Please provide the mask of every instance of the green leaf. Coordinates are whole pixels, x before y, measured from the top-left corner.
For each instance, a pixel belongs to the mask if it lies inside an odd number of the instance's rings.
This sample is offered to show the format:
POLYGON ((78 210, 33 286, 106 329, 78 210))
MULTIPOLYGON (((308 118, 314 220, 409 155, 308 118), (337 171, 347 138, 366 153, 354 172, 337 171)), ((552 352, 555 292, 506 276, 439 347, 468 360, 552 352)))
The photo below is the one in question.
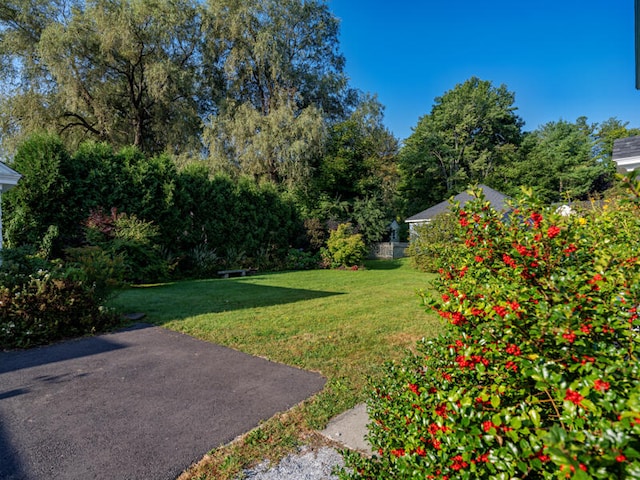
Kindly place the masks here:
POLYGON ((497 395, 493 395, 491 398, 491 405, 495 408, 499 407, 501 400, 499 396, 497 395))
POLYGON ((535 409, 530 409, 528 413, 528 415, 531 420, 536 427, 540 427, 540 416, 539 412, 535 409))

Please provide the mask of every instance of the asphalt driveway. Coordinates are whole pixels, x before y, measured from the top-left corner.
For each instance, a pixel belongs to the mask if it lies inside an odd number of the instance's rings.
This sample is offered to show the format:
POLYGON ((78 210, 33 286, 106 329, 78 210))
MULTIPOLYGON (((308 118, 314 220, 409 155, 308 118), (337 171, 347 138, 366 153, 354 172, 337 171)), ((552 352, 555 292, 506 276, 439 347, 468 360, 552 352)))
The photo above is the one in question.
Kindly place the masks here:
POLYGON ((173 479, 210 450, 226 443, 277 413, 288 409, 322 389, 326 380, 320 375, 248 355, 158 327, 142 325, 120 332, 70 341, 25 351, 0 352, 0 479, 137 479, 173 479))

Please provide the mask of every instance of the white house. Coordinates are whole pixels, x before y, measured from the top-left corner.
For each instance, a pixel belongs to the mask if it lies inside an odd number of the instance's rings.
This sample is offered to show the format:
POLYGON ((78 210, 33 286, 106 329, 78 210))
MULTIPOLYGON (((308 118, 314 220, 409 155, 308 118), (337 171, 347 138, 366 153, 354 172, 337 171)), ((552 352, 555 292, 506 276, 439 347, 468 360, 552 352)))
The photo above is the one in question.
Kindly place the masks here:
POLYGON ((634 136, 625 138, 614 140, 612 160, 617 164, 619 172, 624 173, 636 170, 640 167, 640 136, 634 136))
POLYGON ((2 248, 2 202, 1 204, 2 193, 7 191, 16 186, 21 176, 20 174, 7 166, 4 163, 0 162, 0 251, 2 248))

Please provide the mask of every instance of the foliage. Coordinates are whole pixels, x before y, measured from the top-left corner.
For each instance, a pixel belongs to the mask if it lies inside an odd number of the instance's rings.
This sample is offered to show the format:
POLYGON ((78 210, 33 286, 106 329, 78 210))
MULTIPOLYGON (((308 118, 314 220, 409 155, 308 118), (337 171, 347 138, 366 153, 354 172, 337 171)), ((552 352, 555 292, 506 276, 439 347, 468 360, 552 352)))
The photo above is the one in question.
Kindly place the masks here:
POLYGON ((368 253, 368 250, 361 234, 353 232, 352 224, 339 224, 337 229, 331 232, 325 249, 322 253, 323 257, 328 261, 332 268, 343 267, 349 267, 361 265, 368 253))
POLYGON ((599 132, 605 137, 599 138, 596 130, 597 126, 588 124, 586 117, 580 117, 574 124, 563 120, 547 123, 524 137, 518 160, 500 167, 496 178, 500 178, 498 188, 502 188, 505 193, 515 194, 520 186, 532 187, 540 198, 548 202, 559 202, 568 198, 585 200, 604 191, 611 186, 615 169, 609 149, 613 142, 609 135, 620 135, 621 132, 610 131, 614 126, 605 124, 599 132))
POLYGON ((523 122, 515 113, 514 94, 504 85, 495 88, 491 82, 472 77, 435 100, 431 113, 422 117, 400 151, 399 164, 402 179, 401 188, 409 213, 415 213, 459 192, 471 183, 484 183, 491 184, 490 179, 496 167, 510 159, 520 142, 523 122))
POLYGON ((457 240, 456 236, 455 227, 456 219, 449 213, 443 213, 432 219, 432 221, 426 224, 417 226, 414 233, 412 234, 407 252, 410 257, 412 266, 422 271, 436 273, 441 264, 448 264, 452 258, 457 240))
POLYGON ((308 270, 317 268, 320 263, 321 259, 319 254, 305 251, 302 249, 291 249, 285 261, 285 269, 290 270, 308 270))
POLYGON ((52 225, 59 227, 59 233, 67 231, 72 228, 73 217, 65 200, 69 192, 69 181, 63 173, 63 165, 69 162, 69 156, 60 139, 54 136, 43 134, 36 134, 22 145, 15 157, 12 167, 18 170, 22 176, 19 186, 2 195, 3 211, 5 226, 3 233, 6 239, 6 246, 11 248, 29 244, 39 249, 41 240, 52 225), (49 206, 55 208, 43 208, 43 206, 49 206))
POLYGON ((123 256, 112 252, 107 252, 101 248, 96 246, 88 246, 69 249, 65 251, 67 267, 76 267, 75 274, 71 277, 75 280, 84 284, 91 286, 93 296, 96 301, 101 305, 113 295, 117 289, 124 287, 125 284, 124 279, 127 267, 123 256))
MULTIPOLYGON (((106 284, 99 284, 99 279, 104 279, 105 272, 87 270, 86 274, 75 265, 63 265, 59 262, 51 263, 30 255, 23 250, 2 250, 3 261, 0 273, 0 349, 17 348, 24 348, 47 343, 61 339, 105 330, 117 324, 118 320, 114 314, 102 308, 102 302, 106 296, 106 284)), ((107 261, 100 266, 110 266, 107 261)), ((83 265, 88 266, 90 262, 86 261, 83 265)))
POLYGON ((382 199, 387 208, 391 207, 395 198, 398 176, 396 162, 398 147, 398 141, 383 124, 383 116, 384 108, 375 97, 363 96, 353 113, 345 120, 331 126, 325 154, 320 163, 316 180, 316 188, 329 197, 351 202, 355 199, 376 196, 382 199))
POLYGON ((448 332, 434 340, 419 342, 418 351, 400 364, 388 364, 384 379, 375 383, 368 409, 372 420, 369 437, 379 454, 370 460, 351 456, 352 475, 343 471, 342 478, 637 478, 640 471, 640 366, 637 355, 640 340, 637 308, 640 302, 640 262, 637 256, 640 227, 638 204, 608 204, 605 208, 562 217, 526 198, 517 204, 507 223, 481 199, 455 211, 459 226, 458 234, 461 244, 454 262, 442 269, 436 285, 442 297, 425 300, 448 322, 448 332))
MULTIPOLYGON (((121 269, 116 278, 121 276, 125 281, 134 283, 154 282, 167 279, 169 272, 169 267, 161 253, 157 240, 159 231, 158 227, 151 222, 138 219, 135 215, 129 215, 125 213, 118 213, 113 207, 110 214, 105 214, 100 210, 92 212, 86 221, 86 239, 90 244, 98 246, 115 263, 111 266, 115 270, 120 263, 121 269)), ((84 258, 91 263, 107 261, 103 255, 84 258)), ((84 250, 85 255, 90 252, 84 250)))
POLYGON ((209 161, 214 172, 226 173, 236 177, 240 175, 251 175, 258 181, 270 181, 275 184, 288 186, 308 184, 314 159, 322 153, 325 134, 325 124, 320 110, 313 106, 309 106, 299 111, 296 106, 296 98, 285 92, 279 92, 277 97, 273 99, 266 113, 249 103, 229 106, 224 114, 211 117, 209 125, 204 129, 203 136, 208 145, 210 153, 209 161))
MULTIPOLYGON (((47 119, 53 120, 58 132, 73 140, 91 138, 118 146, 135 145, 148 152, 159 152, 166 148, 187 147, 189 139, 195 139, 199 126, 200 106, 195 99, 210 93, 210 81, 197 75, 203 70, 199 63, 203 61, 201 8, 191 0, 147 2, 142 1, 114 2, 98 0, 90 2, 51 2, 49 18, 38 18, 43 22, 23 36, 18 32, 31 24, 26 18, 38 2, 18 2, 0 12, 6 35, 2 51, 4 60, 14 66, 7 81, 17 86, 11 98, 20 107, 33 100, 34 94, 38 94, 37 109, 27 117, 43 125, 47 119), (33 65, 23 59, 26 52, 33 55, 33 65)), ((17 129, 30 128, 25 122, 18 122, 17 129)))
MULTIPOLYGON (((11 150, 16 142, 43 128, 61 134, 67 146, 75 146, 87 139, 109 143, 117 149, 132 145, 147 153, 173 152, 198 156, 202 150, 203 120, 221 115, 225 120, 239 104, 266 117, 274 109, 281 93, 289 100, 295 119, 303 110, 322 112, 325 119, 341 118, 350 107, 353 95, 344 73, 344 59, 338 48, 338 20, 323 1, 283 0, 218 1, 164 0, 149 2, 142 0, 76 0, 72 1, 14 0, 0 10, 0 82, 6 95, 0 100, 0 130, 4 148, 11 150)), ((277 114, 266 123, 275 128, 277 114)), ((263 144, 272 140, 259 135, 263 144)), ((294 133, 306 134, 301 126, 294 133)))

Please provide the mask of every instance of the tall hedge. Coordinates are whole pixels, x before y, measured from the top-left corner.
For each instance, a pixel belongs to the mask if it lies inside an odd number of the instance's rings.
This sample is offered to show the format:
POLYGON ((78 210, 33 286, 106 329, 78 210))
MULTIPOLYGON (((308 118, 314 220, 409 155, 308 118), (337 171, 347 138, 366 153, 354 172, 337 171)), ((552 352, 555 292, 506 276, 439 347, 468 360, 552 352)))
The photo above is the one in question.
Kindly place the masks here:
POLYGON ((303 229, 295 205, 271 185, 258 185, 248 180, 233 181, 225 177, 209 178, 207 170, 196 164, 179 171, 168 154, 148 157, 132 146, 115 153, 109 145, 98 143, 86 143, 70 154, 56 136, 38 134, 26 141, 18 150, 12 167, 22 174, 23 178, 18 186, 2 197, 7 245, 15 247, 30 245, 41 248, 45 235, 54 236, 52 250, 55 255, 62 255, 65 248, 85 244, 84 222, 95 211, 126 213, 146 222, 152 222, 158 229, 157 246, 174 259, 187 259, 195 249, 215 252, 222 265, 228 257, 242 257, 248 266, 264 265, 266 257, 272 266, 284 258, 289 248, 303 229))

